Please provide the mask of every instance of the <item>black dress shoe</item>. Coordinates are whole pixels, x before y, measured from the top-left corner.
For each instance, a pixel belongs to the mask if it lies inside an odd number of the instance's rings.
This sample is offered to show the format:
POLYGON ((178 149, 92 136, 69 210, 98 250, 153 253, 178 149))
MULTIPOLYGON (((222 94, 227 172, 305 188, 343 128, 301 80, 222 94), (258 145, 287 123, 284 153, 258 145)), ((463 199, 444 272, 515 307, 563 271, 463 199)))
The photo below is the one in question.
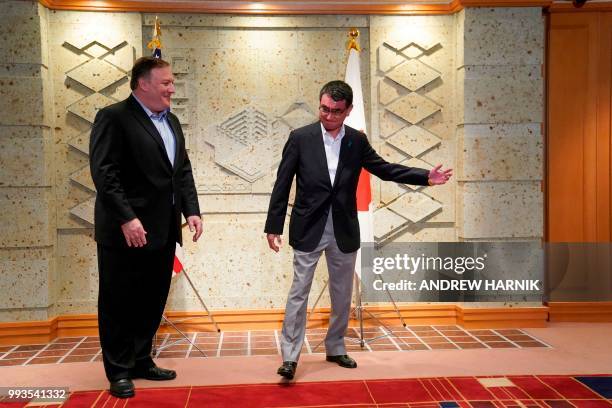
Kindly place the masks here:
POLYGON ((285 361, 284 361, 277 371, 277 374, 281 375, 281 376, 290 380, 294 378, 295 373, 297 365, 297 362, 285 361))
POLYGON ((172 380, 176 378, 176 372, 173 370, 165 369, 157 366, 153 366, 146 369, 137 369, 131 372, 131 377, 135 379, 139 378, 156 381, 163 381, 172 380))
POLYGON ((338 355, 334 356, 326 356, 326 361, 332 362, 336 363, 342 367, 347 368, 354 368, 358 367, 356 361, 347 355, 338 355))
POLYGON ((129 398, 134 397, 135 394, 134 385, 131 379, 127 378, 123 378, 115 381, 111 381, 109 391, 112 396, 119 398, 129 398))

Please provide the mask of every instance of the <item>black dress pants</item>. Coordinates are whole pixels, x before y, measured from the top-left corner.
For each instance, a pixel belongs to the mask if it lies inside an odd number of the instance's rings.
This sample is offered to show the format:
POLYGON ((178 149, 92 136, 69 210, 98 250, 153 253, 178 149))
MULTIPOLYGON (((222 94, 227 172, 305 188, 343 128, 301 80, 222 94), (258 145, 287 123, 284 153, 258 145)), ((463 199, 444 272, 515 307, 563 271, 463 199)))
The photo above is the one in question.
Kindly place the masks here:
POLYGON ((152 339, 159 326, 169 291, 176 243, 175 234, 171 234, 164 248, 152 250, 144 248, 116 248, 98 244, 99 287, 98 310, 99 331, 105 372, 109 382, 130 377, 130 370, 147 368, 154 365, 151 355, 152 339))

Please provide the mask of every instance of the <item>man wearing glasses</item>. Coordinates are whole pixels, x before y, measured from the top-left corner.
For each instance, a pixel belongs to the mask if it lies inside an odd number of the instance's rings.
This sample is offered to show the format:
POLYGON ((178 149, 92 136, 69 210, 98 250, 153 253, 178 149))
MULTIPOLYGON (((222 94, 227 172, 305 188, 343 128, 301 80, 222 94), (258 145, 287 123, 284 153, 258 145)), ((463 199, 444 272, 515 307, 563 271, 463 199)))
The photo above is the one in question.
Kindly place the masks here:
POLYGON ((348 324, 351 302, 353 276, 357 252, 360 245, 360 236, 356 205, 356 191, 362 167, 383 180, 418 185, 442 185, 452 176, 452 169, 441 170, 441 164, 430 171, 386 162, 373 150, 365 134, 342 124, 352 109, 352 89, 344 81, 330 81, 320 90, 319 122, 292 131, 284 148, 269 206, 265 229, 269 246, 274 252, 279 252, 292 180, 296 177, 296 194, 289 225, 289 243, 294 249, 294 275, 286 306, 281 341, 282 364, 277 373, 287 379, 293 379, 304 340, 308 298, 315 269, 321 254, 325 251, 327 261, 332 312, 325 341, 326 360, 347 368, 356 368, 357 364, 346 352, 344 337, 348 324))

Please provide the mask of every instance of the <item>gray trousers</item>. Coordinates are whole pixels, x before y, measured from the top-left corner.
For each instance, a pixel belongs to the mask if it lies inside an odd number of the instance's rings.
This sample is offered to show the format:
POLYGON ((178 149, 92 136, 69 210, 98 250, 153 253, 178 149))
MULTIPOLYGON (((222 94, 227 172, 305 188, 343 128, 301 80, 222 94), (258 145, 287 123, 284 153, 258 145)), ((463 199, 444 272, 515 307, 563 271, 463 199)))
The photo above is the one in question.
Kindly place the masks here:
POLYGON ((322 238, 315 250, 311 252, 303 252, 294 249, 294 275, 286 306, 281 339, 281 350, 283 361, 297 362, 304 342, 307 314, 308 297, 317 264, 323 251, 325 251, 328 269, 328 283, 331 301, 331 313, 328 331, 325 340, 326 355, 341 355, 346 354, 344 337, 348 324, 351 304, 354 270, 357 252, 347 253, 341 252, 337 245, 334 235, 331 208, 322 238))

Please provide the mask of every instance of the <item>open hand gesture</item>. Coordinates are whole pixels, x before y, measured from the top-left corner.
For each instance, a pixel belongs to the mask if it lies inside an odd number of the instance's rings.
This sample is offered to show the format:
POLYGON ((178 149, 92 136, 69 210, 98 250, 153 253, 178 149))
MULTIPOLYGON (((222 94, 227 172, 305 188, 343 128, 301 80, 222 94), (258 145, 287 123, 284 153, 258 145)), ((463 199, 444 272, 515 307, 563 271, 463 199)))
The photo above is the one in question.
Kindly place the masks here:
POLYGON ((429 185, 440 185, 445 184, 449 180, 452 175, 452 169, 441 170, 443 164, 440 164, 435 167, 429 172, 429 185))

